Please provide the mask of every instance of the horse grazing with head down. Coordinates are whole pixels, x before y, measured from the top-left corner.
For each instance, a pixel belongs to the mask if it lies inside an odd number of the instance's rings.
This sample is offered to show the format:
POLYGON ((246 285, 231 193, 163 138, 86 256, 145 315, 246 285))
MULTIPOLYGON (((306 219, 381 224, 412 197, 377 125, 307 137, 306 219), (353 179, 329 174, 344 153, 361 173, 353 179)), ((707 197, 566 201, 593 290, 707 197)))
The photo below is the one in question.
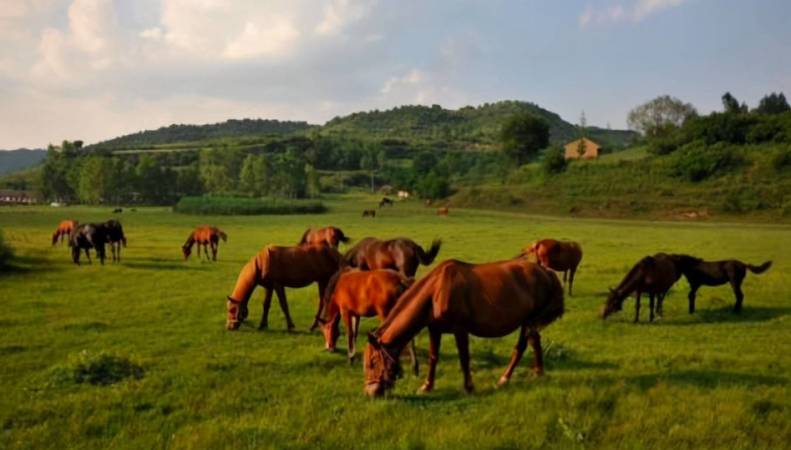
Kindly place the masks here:
MULTIPOLYGON (((741 312, 744 295, 741 286, 748 270, 755 274, 762 274, 771 267, 772 261, 767 261, 760 265, 756 266, 737 260, 707 261, 688 255, 674 253, 671 257, 675 263, 677 268, 686 278, 690 286, 690 291, 688 295, 690 315, 695 312, 695 302, 697 290, 702 286, 717 286, 730 283, 736 300, 734 307, 736 313, 741 312)), ((662 301, 659 301, 659 310, 661 315, 662 301)))
POLYGON ((210 246, 212 253, 212 259, 216 262, 219 243, 220 238, 227 243, 227 234, 218 228, 213 226, 204 225, 195 228, 189 236, 182 248, 182 252, 185 260, 189 258, 193 244, 197 244, 197 252, 199 259, 201 245, 203 245, 206 259, 209 260, 208 246, 210 246))
POLYGON ((70 235, 69 245, 71 246, 72 259, 75 264, 80 264, 80 253, 82 249, 87 257, 89 263, 92 263, 89 251, 93 247, 102 265, 104 264, 105 254, 105 245, 107 241, 106 231, 103 224, 79 224, 70 235))
MULTIPOLYGON (((356 351, 355 345, 358 333, 360 318, 378 316, 381 322, 390 311, 401 294, 414 282, 414 278, 407 278, 398 272, 388 269, 365 271, 349 268, 344 268, 333 276, 325 292, 324 311, 322 321, 325 340, 325 348, 329 351, 334 351, 339 334, 339 324, 342 317, 346 328, 348 340, 348 349, 347 354, 349 361, 353 361, 356 351)), ((414 374, 419 374, 413 339, 409 347, 414 374)))
POLYGON ((633 293, 635 294, 635 323, 639 322, 640 302, 641 295, 646 292, 649 296, 650 321, 654 321, 655 303, 656 297, 661 305, 668 291, 681 275, 671 257, 663 253, 659 253, 653 256, 644 257, 630 270, 616 289, 611 289, 607 300, 601 311, 601 318, 605 319, 611 314, 622 309, 622 305, 626 298, 633 293))
POLYGON ((349 237, 345 236, 342 230, 333 226, 316 229, 310 228, 305 231, 297 245, 326 245, 334 248, 338 248, 340 242, 345 243, 349 241, 349 237))
POLYGON ((383 197, 381 201, 379 203, 378 207, 381 208, 385 206, 391 206, 391 208, 394 204, 394 201, 391 199, 387 197, 383 197))
POLYGON ((125 237, 121 223, 116 220, 112 219, 102 224, 104 230, 107 243, 110 245, 113 262, 120 262, 121 258, 121 244, 125 249, 127 245, 127 241, 125 237))
POLYGON ((342 256, 335 248, 320 245, 318 246, 299 246, 291 247, 267 246, 248 262, 241 270, 232 294, 227 297, 227 330, 237 330, 248 314, 248 303, 251 295, 256 286, 262 286, 267 290, 263 303, 263 311, 259 329, 268 327, 268 316, 273 291, 277 293, 278 299, 289 330, 295 329, 289 311, 284 287, 300 288, 318 282, 319 294, 319 307, 311 331, 317 326, 326 287, 331 277, 338 271, 342 264, 342 256))
POLYGON ((71 233, 79 223, 75 220, 62 220, 58 225, 56 229, 52 235, 52 243, 53 247, 59 240, 62 244, 63 241, 69 242, 71 233))
POLYGON ((380 240, 372 237, 368 237, 361 240, 343 256, 348 265, 362 270, 389 269, 397 270, 407 277, 414 277, 419 265, 430 265, 436 257, 441 247, 441 240, 437 239, 433 241, 428 252, 412 240, 405 238, 399 238, 387 240, 380 240))
POLYGON ((534 255, 541 266, 563 273, 563 282, 566 283, 568 274, 568 295, 572 296, 572 290, 575 274, 582 258, 582 249, 578 243, 571 241, 560 241, 552 239, 544 239, 536 241, 524 248, 520 256, 534 255))
POLYGON ((365 392, 370 396, 379 396, 393 387, 400 369, 398 358, 402 348, 424 327, 428 327, 430 342, 428 377, 420 390, 424 393, 433 389, 442 333, 454 333, 464 378, 464 387, 469 392, 474 389, 469 367, 469 334, 481 337, 502 337, 520 328, 518 341, 507 368, 499 380, 499 386, 508 382, 526 347, 529 342, 534 352, 534 369, 536 374, 543 374, 543 362, 539 331, 560 317, 564 311, 564 297, 563 288, 555 273, 522 258, 487 264, 470 264, 454 260, 445 261, 404 292, 379 328, 370 334, 364 360, 365 380, 365 392))

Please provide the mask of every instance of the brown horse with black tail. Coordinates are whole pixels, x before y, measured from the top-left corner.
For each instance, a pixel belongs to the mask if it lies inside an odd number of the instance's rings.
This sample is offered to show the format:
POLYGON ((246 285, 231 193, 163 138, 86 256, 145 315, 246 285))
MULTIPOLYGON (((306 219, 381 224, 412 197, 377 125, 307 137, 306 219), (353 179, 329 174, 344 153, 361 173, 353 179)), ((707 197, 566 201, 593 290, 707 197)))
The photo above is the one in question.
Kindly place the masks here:
MULTIPOLYGON (((690 291, 688 295, 690 315, 695 312, 695 302, 697 290, 702 286, 719 286, 730 282, 736 301, 734 307, 736 313, 741 312, 744 296, 741 287, 748 270, 755 274, 762 274, 771 267, 773 261, 767 261, 760 265, 756 266, 737 260, 705 261, 700 258, 682 254, 675 254, 670 256, 676 264, 677 269, 684 275, 690 286, 690 291)), ((660 299, 659 310, 661 315, 662 303, 660 299)))
POLYGON ((406 238, 399 238, 388 240, 380 240, 372 237, 368 237, 361 240, 343 256, 349 266, 358 268, 362 270, 387 269, 397 270, 407 277, 414 277, 419 265, 430 265, 434 260, 439 252, 442 242, 438 239, 434 240, 427 252, 415 242, 406 238))
POLYGON ((65 220, 61 221, 52 235, 52 243, 53 247, 57 242, 69 242, 72 231, 77 227, 78 223, 76 220, 65 220))
POLYGON ((342 230, 333 226, 316 229, 310 228, 305 231, 297 245, 326 245, 337 249, 341 242, 346 243, 350 240, 343 232, 342 230))
POLYGON ((571 297, 574 278, 578 267, 582 258, 582 249, 578 243, 571 241, 558 241, 554 239, 542 239, 531 244, 523 250, 522 255, 535 255, 539 264, 550 269, 563 273, 563 282, 566 283, 568 274, 568 293, 571 297))
POLYGON ((266 291, 259 330, 268 327, 268 316, 273 290, 277 294, 289 331, 295 328, 289 312, 285 291, 285 287, 298 288, 305 287, 313 283, 318 283, 319 293, 319 307, 311 331, 317 326, 323 303, 325 289, 331 277, 338 271, 342 264, 342 257, 336 249, 322 245, 317 246, 299 246, 291 247, 267 246, 254 257, 242 268, 233 291, 227 298, 227 330, 237 330, 248 314, 248 303, 251 295, 256 286, 263 286, 266 291))
POLYGON ((601 312, 601 318, 605 319, 611 314, 622 309, 622 305, 626 298, 633 293, 635 294, 635 324, 639 321, 641 295, 646 292, 649 296, 650 321, 654 321, 655 307, 655 298, 661 304, 672 285, 680 278, 681 274, 677 269, 674 260, 668 255, 661 252, 653 256, 644 257, 630 270, 616 289, 611 289, 607 300, 601 312))
POLYGON ((208 250, 210 245, 212 253, 212 260, 216 261, 219 243, 220 238, 223 242, 227 242, 227 234, 218 228, 213 226, 204 225, 195 228, 182 247, 182 252, 185 260, 187 260, 191 254, 192 245, 197 244, 197 250, 198 258, 200 258, 200 250, 202 244, 206 258, 209 261, 209 254, 208 250))
POLYGON ((556 274, 523 258, 487 264, 470 264, 454 260, 445 261, 404 292, 379 328, 370 334, 364 360, 365 380, 365 392, 370 396, 379 396, 392 388, 400 370, 399 357, 401 350, 421 329, 428 327, 430 342, 429 368, 427 378, 420 391, 427 392, 433 389, 441 338, 444 333, 454 333, 464 378, 464 388, 469 392, 474 389, 469 367, 469 334, 481 337, 502 337, 520 328, 518 341, 508 366, 499 381, 499 385, 507 384, 529 342, 534 352, 534 372, 539 375, 543 373, 543 362, 539 331, 560 317, 564 311, 564 291, 556 274))

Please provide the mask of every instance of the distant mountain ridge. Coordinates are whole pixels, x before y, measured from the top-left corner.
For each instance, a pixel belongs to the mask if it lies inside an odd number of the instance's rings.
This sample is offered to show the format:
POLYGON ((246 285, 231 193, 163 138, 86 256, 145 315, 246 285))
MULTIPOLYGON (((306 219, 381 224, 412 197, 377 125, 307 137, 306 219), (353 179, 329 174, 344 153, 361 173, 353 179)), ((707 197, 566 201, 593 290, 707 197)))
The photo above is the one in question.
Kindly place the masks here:
POLYGON ((14 172, 38 164, 46 155, 46 150, 40 149, 31 149, 21 148, 23 149, 9 150, 8 151, 0 150, 0 174, 4 174, 14 172))

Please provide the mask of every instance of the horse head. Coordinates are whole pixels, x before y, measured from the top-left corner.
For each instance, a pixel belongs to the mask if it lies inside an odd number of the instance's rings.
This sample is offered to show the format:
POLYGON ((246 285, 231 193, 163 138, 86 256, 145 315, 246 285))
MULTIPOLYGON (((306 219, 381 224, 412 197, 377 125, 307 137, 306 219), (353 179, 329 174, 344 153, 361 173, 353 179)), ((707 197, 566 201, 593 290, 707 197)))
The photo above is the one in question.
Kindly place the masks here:
POLYGON ((602 319, 606 319, 610 315, 613 313, 621 310, 624 299, 624 296, 621 295, 617 289, 609 288, 609 292, 607 300, 605 304, 601 309, 600 316, 602 319))
POLYGON ((247 305, 228 296, 226 304, 227 310, 227 314, 226 329, 232 331, 238 330, 241 324, 247 316, 247 305))
POLYGON ((380 342, 378 337, 373 333, 369 333, 368 338, 369 342, 365 349, 364 358, 365 388, 365 393, 371 397, 380 397, 394 387, 396 379, 400 377, 401 371, 398 354, 393 354, 380 342))
POLYGON ((340 335, 339 322, 340 324, 339 315, 329 320, 319 317, 316 319, 322 328, 322 330, 325 340, 325 349, 329 352, 334 352, 336 347, 337 341, 340 335))
POLYGON ((182 252, 184 259, 184 260, 188 260, 188 259, 191 254, 192 245, 186 245, 186 244, 182 246, 182 252))

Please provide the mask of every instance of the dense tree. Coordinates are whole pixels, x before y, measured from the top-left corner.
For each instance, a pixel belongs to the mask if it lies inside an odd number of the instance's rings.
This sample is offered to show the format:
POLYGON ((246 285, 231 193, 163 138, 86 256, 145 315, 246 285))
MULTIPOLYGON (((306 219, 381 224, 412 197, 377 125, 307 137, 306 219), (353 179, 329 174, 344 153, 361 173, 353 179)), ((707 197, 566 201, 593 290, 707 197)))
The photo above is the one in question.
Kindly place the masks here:
POLYGON ((760 114, 780 114, 791 111, 791 109, 782 91, 780 94, 772 93, 763 97, 760 101, 758 106, 755 111, 760 114))
POLYGON ((114 173, 114 162, 108 158, 96 156, 92 156, 85 159, 81 165, 77 194, 80 201, 87 204, 101 204, 107 202, 113 194, 116 187, 113 177, 114 173))
POLYGON ((691 104, 685 103, 678 99, 667 95, 663 95, 638 106, 630 111, 627 118, 627 123, 631 129, 639 132, 648 137, 654 137, 663 135, 682 125, 690 118, 697 116, 697 112, 691 104))
POLYGON ((521 113, 513 116, 507 120, 502 129, 500 138, 503 151, 515 165, 521 165, 525 163, 540 150, 547 147, 549 143, 549 126, 547 122, 540 118, 529 113, 521 113))

